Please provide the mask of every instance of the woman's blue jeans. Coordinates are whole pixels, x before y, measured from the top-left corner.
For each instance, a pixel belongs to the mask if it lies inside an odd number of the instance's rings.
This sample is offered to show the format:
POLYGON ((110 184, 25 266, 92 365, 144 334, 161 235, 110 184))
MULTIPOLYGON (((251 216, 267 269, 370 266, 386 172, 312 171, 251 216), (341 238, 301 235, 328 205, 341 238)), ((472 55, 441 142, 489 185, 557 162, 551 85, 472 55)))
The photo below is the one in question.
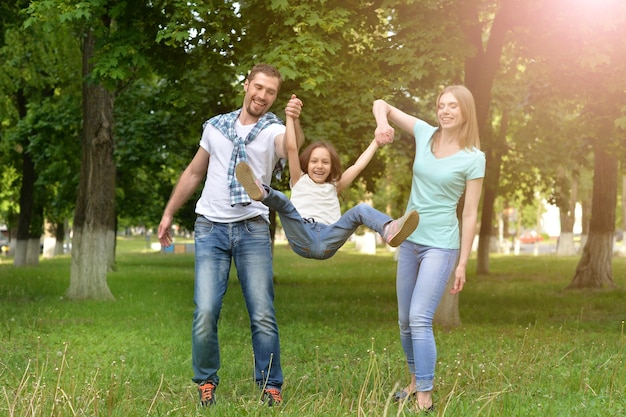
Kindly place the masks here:
POLYGON ((267 196, 262 202, 270 208, 277 212, 280 218, 283 229, 293 251, 300 256, 322 260, 332 257, 345 243, 360 225, 364 225, 377 232, 382 236, 384 225, 394 219, 364 203, 358 205, 345 212, 337 222, 331 225, 321 224, 307 219, 303 219, 299 213, 286 195, 269 187, 265 187, 268 192, 267 196))
POLYGON ((219 384, 220 352, 218 338, 218 320, 227 288, 232 259, 236 268, 250 320, 255 367, 255 381, 260 386, 281 388, 283 380, 280 358, 279 335, 275 316, 271 244, 268 223, 260 217, 233 223, 214 223, 199 215, 195 224, 195 285, 194 300, 196 307, 194 313, 192 331, 192 363, 194 374, 193 381, 197 383, 209 381, 219 384))
POLYGON ((458 249, 442 249, 419 245, 405 240, 399 247, 396 284, 397 288, 398 312, 401 344, 406 356, 409 372, 416 377, 417 391, 431 391, 433 387, 435 367, 437 358, 437 351, 432 326, 433 317, 445 290, 449 278, 455 267, 458 255, 458 249))

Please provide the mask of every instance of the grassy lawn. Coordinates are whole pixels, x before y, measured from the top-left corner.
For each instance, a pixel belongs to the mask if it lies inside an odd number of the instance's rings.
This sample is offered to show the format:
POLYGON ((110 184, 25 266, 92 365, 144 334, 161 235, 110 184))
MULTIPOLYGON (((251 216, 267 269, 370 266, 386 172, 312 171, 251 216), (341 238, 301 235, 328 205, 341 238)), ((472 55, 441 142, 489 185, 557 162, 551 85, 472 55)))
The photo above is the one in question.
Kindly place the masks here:
MULTIPOLYGON (((16 269, 6 260, 0 262, 0 416, 243 416, 270 415, 293 416, 393 416, 416 415, 405 406, 392 403, 391 395, 408 381, 397 329, 394 256, 383 251, 376 256, 358 254, 347 247, 328 261, 302 259, 280 244, 275 250, 276 298, 285 378, 283 406, 270 409, 259 404, 259 394, 252 381, 253 365, 248 318, 236 277, 232 277, 221 316, 220 335, 222 362, 216 407, 199 409, 196 388, 191 381, 190 331, 193 308, 193 255, 148 253, 145 239, 118 239, 117 270, 107 277, 116 302, 70 302, 62 297, 69 284, 69 256, 42 261, 38 267, 16 269)), ((626 259, 614 259, 613 268, 616 289, 585 292, 564 290, 573 277, 578 258, 493 256, 490 276, 475 277, 473 264, 460 303, 462 326, 455 330, 435 329, 439 352, 435 396, 437 416, 617 416, 626 414, 626 389, 624 321, 626 317, 626 259)))

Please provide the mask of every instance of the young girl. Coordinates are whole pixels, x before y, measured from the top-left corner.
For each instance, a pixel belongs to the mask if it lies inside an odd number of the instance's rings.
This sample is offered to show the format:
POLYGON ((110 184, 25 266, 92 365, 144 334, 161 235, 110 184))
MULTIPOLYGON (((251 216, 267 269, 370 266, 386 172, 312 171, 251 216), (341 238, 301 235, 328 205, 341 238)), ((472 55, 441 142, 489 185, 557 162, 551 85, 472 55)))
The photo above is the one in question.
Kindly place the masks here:
POLYGON ((299 157, 295 137, 294 121, 288 115, 285 135, 292 194, 290 201, 285 194, 260 183, 247 163, 243 162, 236 166, 236 177, 253 200, 260 201, 278 213, 286 236, 294 252, 303 257, 323 260, 332 257, 354 232, 359 225, 363 224, 379 233, 387 244, 395 248, 416 229, 419 219, 418 213, 414 210, 408 212, 402 217, 396 220, 364 203, 359 204, 341 216, 338 195, 349 186, 370 161, 378 147, 377 141, 373 141, 352 166, 342 173, 338 154, 332 145, 322 141, 310 144, 299 157))

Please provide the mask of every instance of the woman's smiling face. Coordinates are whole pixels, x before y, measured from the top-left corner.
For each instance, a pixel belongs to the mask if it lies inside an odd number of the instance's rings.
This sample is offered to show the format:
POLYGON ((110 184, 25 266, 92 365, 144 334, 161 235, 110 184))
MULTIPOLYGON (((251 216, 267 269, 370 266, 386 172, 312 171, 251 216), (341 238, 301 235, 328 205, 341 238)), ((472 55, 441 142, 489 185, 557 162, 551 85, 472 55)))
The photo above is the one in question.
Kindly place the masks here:
POLYGON ((447 92, 441 95, 438 102, 437 109, 437 115, 440 126, 444 129, 455 129, 460 127, 465 122, 464 117, 458 102, 452 93, 447 92))

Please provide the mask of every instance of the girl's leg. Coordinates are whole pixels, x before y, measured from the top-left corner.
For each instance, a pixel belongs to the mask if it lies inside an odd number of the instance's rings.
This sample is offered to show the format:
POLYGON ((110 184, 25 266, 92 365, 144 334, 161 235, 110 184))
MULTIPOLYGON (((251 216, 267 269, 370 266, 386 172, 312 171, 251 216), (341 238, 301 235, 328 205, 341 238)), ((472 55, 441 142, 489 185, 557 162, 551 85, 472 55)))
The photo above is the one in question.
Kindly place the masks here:
POLYGON ((308 258, 315 235, 312 225, 304 221, 294 206, 285 194, 270 187, 263 185, 267 195, 261 202, 275 211, 279 215, 284 232, 293 250, 299 255, 308 258))
POLYGON ((322 237, 322 246, 325 246, 328 253, 333 254, 345 244, 345 243, 360 225, 364 225, 377 232, 382 235, 384 226, 393 220, 391 217, 383 213, 364 203, 361 203, 345 212, 337 222, 327 227, 322 237))
POLYGON ((400 219, 396 220, 385 214, 364 203, 361 203, 344 213, 336 223, 330 226, 330 228, 322 238, 329 252, 333 254, 341 247, 360 225, 364 225, 380 234, 387 243, 394 247, 399 245, 403 241, 417 228, 419 217, 416 211, 408 213, 400 219))

